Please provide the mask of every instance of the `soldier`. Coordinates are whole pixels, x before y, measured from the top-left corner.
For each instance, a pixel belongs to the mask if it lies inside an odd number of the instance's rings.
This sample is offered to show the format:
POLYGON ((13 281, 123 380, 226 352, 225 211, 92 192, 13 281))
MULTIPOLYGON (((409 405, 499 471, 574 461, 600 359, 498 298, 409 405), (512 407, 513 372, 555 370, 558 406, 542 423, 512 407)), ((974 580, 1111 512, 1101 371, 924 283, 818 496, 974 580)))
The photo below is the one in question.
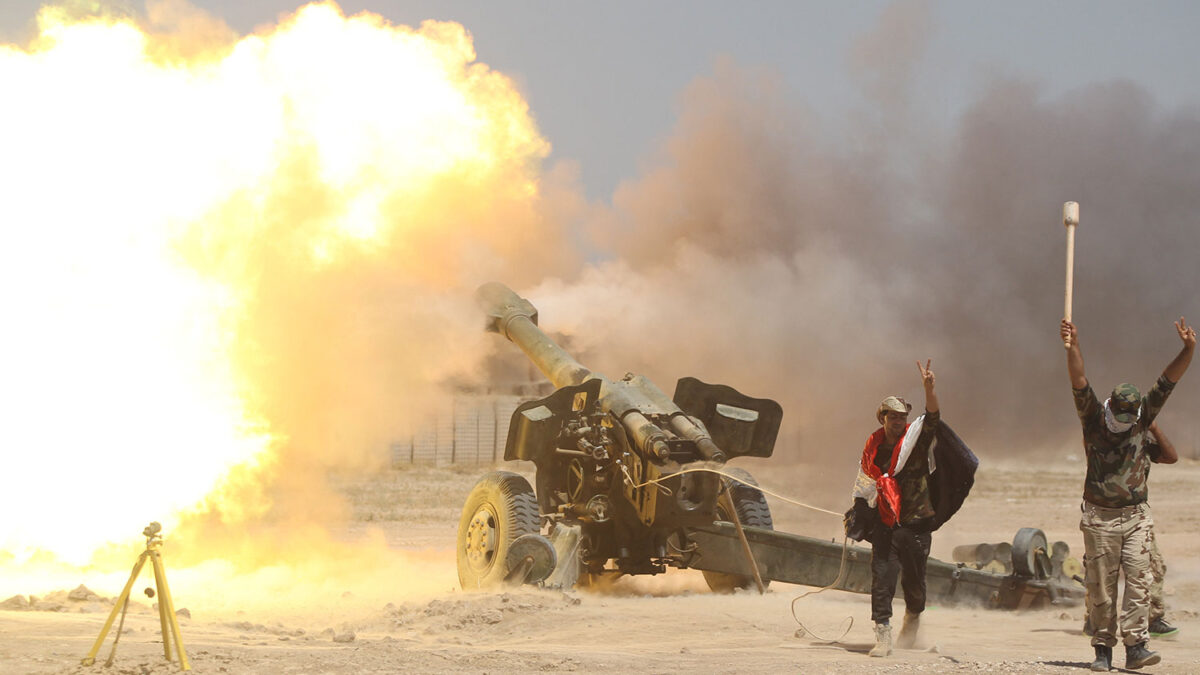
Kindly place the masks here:
MULTIPOLYGON (((1165 621, 1165 606, 1163 596, 1163 587, 1166 570, 1165 562, 1158 548, 1154 530, 1151 528, 1149 550, 1151 570, 1153 577, 1150 596, 1149 617, 1149 635, 1153 638, 1172 640, 1178 636, 1179 629, 1165 621)), ((1171 464, 1178 462, 1178 454, 1174 446, 1155 422, 1151 424, 1149 429, 1155 441, 1147 447, 1147 451, 1154 463, 1171 464)))
POLYGON ((1108 671, 1112 665, 1112 648, 1116 643, 1116 603, 1118 575, 1123 571, 1126 578, 1124 608, 1120 622, 1126 648, 1126 668, 1135 669, 1160 662, 1160 654, 1148 650, 1149 602, 1153 578, 1149 553, 1153 522, 1147 499, 1147 477, 1151 458, 1147 450, 1152 438, 1148 428, 1189 366, 1196 344, 1196 333, 1182 317, 1174 324, 1183 346, 1144 399, 1134 385, 1125 383, 1117 386, 1102 406, 1086 377, 1076 327, 1064 318, 1060 325, 1060 334, 1067 346, 1067 365, 1077 410, 1082 426, 1087 462, 1080 527, 1085 543, 1085 577, 1088 595, 1088 616, 1096 631, 1091 640, 1095 653, 1092 671, 1108 671))
MULTIPOLYGON (((1148 536, 1149 542, 1150 565, 1153 581, 1151 585, 1149 603, 1149 637, 1157 639, 1174 640, 1178 635, 1179 629, 1166 621, 1163 588, 1166 569, 1166 565, 1157 545, 1155 530, 1151 528, 1148 536)), ((1150 423, 1149 430, 1155 440, 1147 446, 1146 451, 1153 463, 1172 464, 1178 462, 1178 454, 1174 446, 1156 422, 1150 423)), ((1083 633, 1092 637, 1096 632, 1086 617, 1083 633)))
POLYGON ((912 406, 899 397, 889 396, 882 401, 875 415, 882 426, 869 437, 864 448, 854 492, 855 510, 879 515, 868 535, 872 545, 872 613, 876 643, 869 653, 875 658, 892 654, 890 618, 898 579, 902 580, 906 609, 904 622, 897 640, 897 647, 906 648, 914 645, 926 599, 926 569, 935 517, 928 486, 930 445, 940 424, 939 403, 934 389, 935 379, 929 360, 924 367, 918 362, 925 393, 925 414, 909 426, 908 416, 912 406))

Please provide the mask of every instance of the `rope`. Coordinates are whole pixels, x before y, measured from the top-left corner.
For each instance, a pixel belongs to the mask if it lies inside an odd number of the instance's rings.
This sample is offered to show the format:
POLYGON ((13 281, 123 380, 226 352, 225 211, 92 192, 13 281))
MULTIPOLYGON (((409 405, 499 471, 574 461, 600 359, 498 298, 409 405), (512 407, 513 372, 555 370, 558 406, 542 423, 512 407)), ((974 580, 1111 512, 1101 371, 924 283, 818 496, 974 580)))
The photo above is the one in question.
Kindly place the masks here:
POLYGON ((703 472, 713 473, 728 478, 748 487, 752 488, 785 502, 823 513, 839 517, 843 517, 843 514, 818 507, 786 497, 774 492, 746 482, 742 479, 728 473, 716 469, 704 467, 689 467, 664 477, 649 480, 630 486, 635 489, 667 480, 675 476, 686 473, 703 472))
MULTIPOLYGON (((831 643, 839 643, 849 632, 853 625, 853 616, 848 616, 840 623, 846 627, 837 638, 822 637, 804 625, 797 615, 795 606, 798 601, 808 596, 817 594, 836 587, 842 583, 845 577, 848 557, 849 539, 844 537, 838 575, 832 583, 819 589, 806 592, 793 598, 790 607, 793 618, 800 627, 797 636, 810 635, 816 640, 831 643)), ((843 514, 831 511, 789 498, 756 485, 749 483, 738 477, 714 468, 693 466, 661 478, 651 479, 634 485, 627 471, 625 475, 634 489, 658 483, 683 473, 704 472, 716 474, 776 498, 781 501, 830 515, 841 517, 843 514)))
POLYGON ((797 615, 795 606, 798 601, 808 596, 817 594, 836 587, 842 583, 846 572, 849 541, 848 537, 844 537, 843 542, 840 568, 837 576, 831 584, 816 590, 806 592, 793 598, 790 607, 793 618, 800 627, 797 636, 810 635, 816 640, 831 643, 838 643, 848 634, 853 625, 853 616, 848 616, 841 622, 847 626, 837 638, 828 638, 822 637, 804 625, 797 615))

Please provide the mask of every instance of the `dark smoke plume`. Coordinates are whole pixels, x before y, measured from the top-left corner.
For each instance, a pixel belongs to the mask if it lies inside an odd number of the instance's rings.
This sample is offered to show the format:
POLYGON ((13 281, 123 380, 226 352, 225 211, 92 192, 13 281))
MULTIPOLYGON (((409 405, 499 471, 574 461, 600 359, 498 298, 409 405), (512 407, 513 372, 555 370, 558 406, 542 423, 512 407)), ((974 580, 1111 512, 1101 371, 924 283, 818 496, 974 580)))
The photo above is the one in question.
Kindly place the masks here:
MULTIPOLYGON (((550 281, 528 291, 546 326, 570 332, 586 363, 613 376, 628 370, 646 372, 669 391, 677 376, 693 375, 780 400, 786 413, 777 459, 828 463, 831 475, 846 473, 874 425, 874 406, 889 393, 923 401, 915 360, 933 358, 944 416, 983 458, 1062 458, 1078 451, 1079 433, 1057 331, 1063 308, 1065 234, 1060 215, 1063 201, 1080 201, 1074 310, 1090 378, 1102 400, 1112 385, 1128 380, 1147 390, 1182 345, 1170 323, 1182 314, 1200 323, 1195 294, 1200 233, 1194 225, 1200 206, 1200 118, 1196 110, 1165 110, 1135 83, 1119 81, 1089 85, 1052 99, 1028 81, 995 80, 942 137, 918 124, 896 138, 866 126, 848 135, 884 140, 867 150, 824 142, 835 134, 766 73, 724 64, 683 93, 683 115, 652 169, 617 189, 610 215, 593 223, 593 233, 614 259, 588 269, 576 283, 550 281), (925 157, 905 158, 913 138, 932 140, 925 157)), ((1190 416, 1198 401, 1195 372, 1178 387, 1161 420, 1185 455, 1194 451, 1197 429, 1190 416)))

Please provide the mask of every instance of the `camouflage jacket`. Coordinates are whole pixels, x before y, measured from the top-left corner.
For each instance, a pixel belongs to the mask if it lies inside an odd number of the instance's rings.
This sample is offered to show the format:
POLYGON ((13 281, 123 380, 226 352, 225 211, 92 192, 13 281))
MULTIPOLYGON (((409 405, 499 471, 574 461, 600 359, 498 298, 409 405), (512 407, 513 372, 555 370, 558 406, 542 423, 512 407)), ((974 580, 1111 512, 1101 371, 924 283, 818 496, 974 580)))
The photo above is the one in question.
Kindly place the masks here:
MULTIPOLYGON (((935 513, 930 495, 928 480, 929 474, 929 450, 939 425, 940 412, 925 412, 925 418, 920 434, 906 463, 895 476, 900 494, 900 505, 899 520, 900 524, 908 524, 919 519, 933 517, 935 513)), ((881 443, 876 450, 875 464, 887 468, 894 448, 888 448, 886 443, 881 443)))
POLYGON ((1148 499, 1147 477, 1152 459, 1151 446, 1155 439, 1148 429, 1165 403, 1175 384, 1161 375, 1144 399, 1141 415, 1130 430, 1119 434, 1110 433, 1104 421, 1103 407, 1089 384, 1081 389, 1073 389, 1075 403, 1082 426, 1087 465, 1083 496, 1086 502, 1103 507, 1114 508, 1140 504, 1148 499))

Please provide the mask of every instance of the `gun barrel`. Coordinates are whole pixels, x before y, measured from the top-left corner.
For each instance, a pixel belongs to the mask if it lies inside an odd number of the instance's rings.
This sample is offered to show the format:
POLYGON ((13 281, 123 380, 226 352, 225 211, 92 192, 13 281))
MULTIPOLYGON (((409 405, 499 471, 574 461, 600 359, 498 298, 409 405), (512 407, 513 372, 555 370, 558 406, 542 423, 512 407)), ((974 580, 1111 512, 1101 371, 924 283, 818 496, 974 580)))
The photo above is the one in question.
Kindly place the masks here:
POLYGON ((578 385, 594 377, 593 373, 560 347, 537 326, 537 310, 529 301, 519 296, 504 284, 497 282, 490 282, 479 287, 475 296, 487 316, 487 330, 501 334, 519 347, 556 388, 578 385))
POLYGON ((550 381, 557 388, 580 385, 593 378, 601 381, 600 403, 603 409, 614 414, 628 431, 635 445, 650 456, 664 458, 669 454, 667 441, 662 429, 645 416, 652 413, 667 418, 672 431, 695 444, 702 459, 723 462, 727 456, 714 442, 706 429, 694 418, 689 417, 668 397, 644 376, 627 375, 622 381, 615 382, 586 368, 560 347, 537 326, 537 308, 502 283, 490 282, 479 287, 475 296, 487 316, 486 330, 501 334, 517 345, 550 381))

